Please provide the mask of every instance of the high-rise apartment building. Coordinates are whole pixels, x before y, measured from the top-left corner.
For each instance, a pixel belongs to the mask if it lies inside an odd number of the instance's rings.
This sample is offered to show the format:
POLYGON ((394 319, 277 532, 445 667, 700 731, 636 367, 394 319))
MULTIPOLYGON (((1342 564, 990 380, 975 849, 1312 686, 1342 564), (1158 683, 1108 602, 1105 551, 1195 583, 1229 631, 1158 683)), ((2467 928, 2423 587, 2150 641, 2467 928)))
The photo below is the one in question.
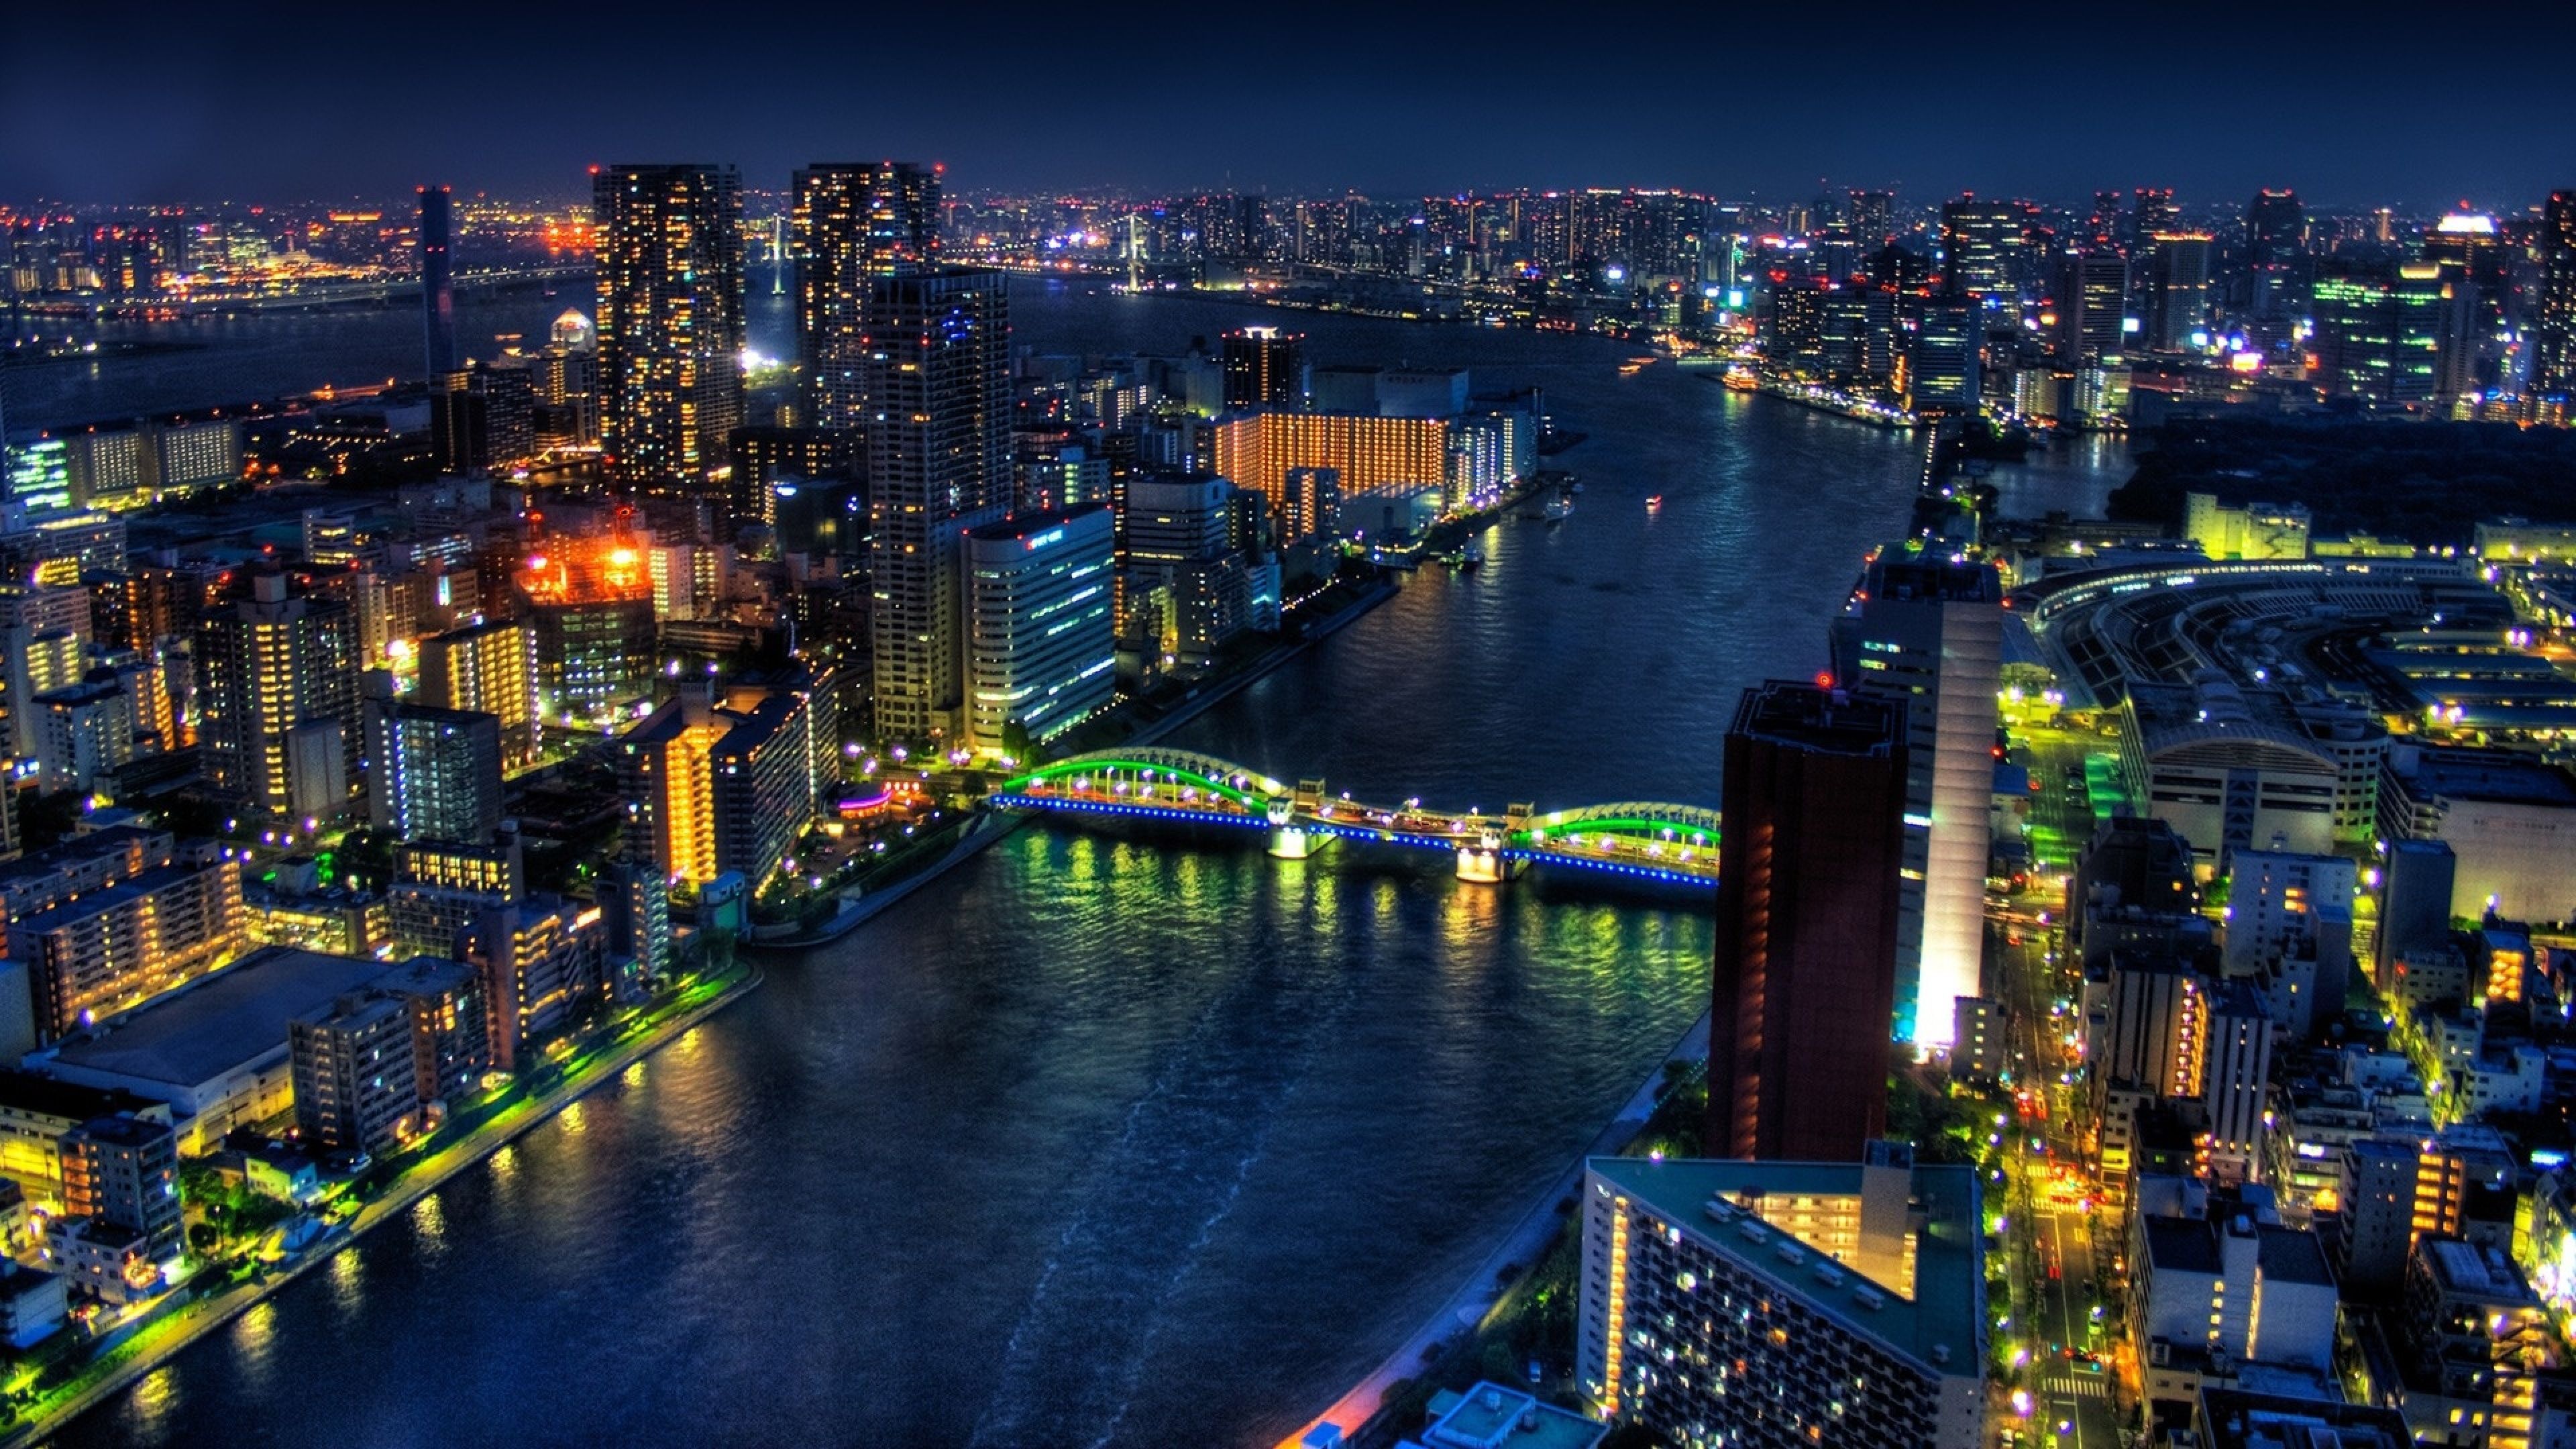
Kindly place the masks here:
POLYGON ((1418 487, 1443 487, 1447 477, 1450 425, 1446 419, 1312 413, 1258 412, 1222 420, 1213 430, 1214 472, 1240 486, 1262 494, 1275 514, 1285 512, 1290 474, 1299 469, 1331 469, 1337 476, 1339 498, 1345 506, 1367 494, 1418 487))
POLYGON ((419 704, 491 715, 497 722, 505 769, 534 763, 538 744, 537 667, 533 631, 522 621, 495 619, 424 638, 418 645, 419 683, 413 699, 419 704))
POLYGON ((159 1259, 176 1251, 181 1237, 182 1207, 176 1180, 178 1153, 172 1125, 136 1116, 116 1115, 93 1119, 65 1134, 61 1143, 65 1216, 85 1219, 140 1235, 143 1255, 159 1259))
MULTIPOLYGON (((1983 1440, 1986 1313, 1980 1196, 1972 1167, 1918 1165, 1904 1144, 1873 1142, 1846 1160, 1826 1162, 1589 1158, 1583 1189, 1575 1379, 1607 1418, 1650 1429, 1658 1442, 1749 1449, 1972 1449, 1983 1440)), ((1507 1424, 1490 1443, 1512 1442, 1507 1424)))
POLYGON ((731 166, 682 164, 609 166, 594 172, 598 366, 604 458, 613 479, 655 491, 693 493, 726 464, 725 440, 743 420, 743 267, 738 176, 731 166))
POLYGON ((349 808, 361 741, 358 686, 359 656, 355 625, 348 605, 321 595, 289 597, 285 576, 268 572, 253 577, 253 597, 210 610, 198 624, 195 644, 200 738, 207 773, 216 789, 258 815, 294 822, 331 819, 349 808))
POLYGON ((1908 759, 1905 701, 1775 680, 1746 691, 1725 742, 1721 861, 1712 1003, 1708 1143, 1738 1157, 1800 1161, 1857 1161, 1864 1143, 1883 1131, 1903 858, 1908 759))
POLYGON ((448 375, 459 367, 451 250, 453 238, 451 191, 447 186, 419 187, 418 242, 424 317, 426 375, 434 379, 448 375))
POLYGON ((2268 1129, 2266 1118, 2273 1026, 2267 1003, 2250 981, 2232 980, 2221 984, 2212 994, 2203 1064, 2206 1176, 2223 1183, 2262 1180, 2268 1129))
POLYGON ((1272 327, 1243 327, 1226 333, 1222 339, 1223 401, 1228 411, 1261 407, 1293 408, 1302 405, 1305 393, 1304 336, 1272 327))
POLYGON ((746 686, 719 702, 695 690, 666 701, 618 739, 619 790, 628 803, 626 858, 657 870, 663 880, 701 885, 724 873, 738 873, 756 887, 775 873, 815 814, 820 779, 814 722, 806 692, 746 686))
POLYGON ((1007 282, 998 271, 947 269, 873 278, 864 428, 868 458, 874 695, 878 735, 918 743, 960 736, 965 726, 964 534, 1008 510, 1013 482, 1007 282))
POLYGON ((399 840, 427 839, 479 844, 488 842, 500 824, 502 811, 502 755, 500 721, 491 714, 399 701, 389 696, 367 700, 365 715, 370 823, 399 840))
POLYGON ((935 267, 940 250, 940 168, 887 161, 874 163, 819 163, 795 172, 792 220, 797 271, 797 354, 812 392, 815 422, 824 429, 855 433, 866 417, 869 314, 876 280, 935 267))
POLYGON ((345 998, 290 1019, 288 1026, 295 1115, 307 1139, 335 1151, 378 1153, 396 1145, 423 1127, 412 1018, 407 1003, 385 996, 345 998))
POLYGON ((967 541, 969 605, 969 734, 973 748, 990 753, 1023 756, 1030 745, 1051 739, 1110 701, 1115 685, 1115 588, 1111 509, 1098 505, 1021 515, 973 530, 967 541))
POLYGON ((188 979, 223 965, 246 948, 239 861, 196 859, 157 866, 8 921, 8 956, 25 965, 37 1032, 42 1039, 53 1039, 183 985, 188 979))
POLYGON ((2000 580, 1991 566, 1952 560, 1898 543, 1878 551, 1829 631, 1836 680, 1851 690, 1905 698, 1908 772, 1904 863, 1899 875, 1900 911, 1895 967, 1899 1032, 1920 1046, 1948 1045, 1957 997, 1979 995, 1985 884, 1990 856, 1995 700, 2001 687, 2003 620, 2000 580))

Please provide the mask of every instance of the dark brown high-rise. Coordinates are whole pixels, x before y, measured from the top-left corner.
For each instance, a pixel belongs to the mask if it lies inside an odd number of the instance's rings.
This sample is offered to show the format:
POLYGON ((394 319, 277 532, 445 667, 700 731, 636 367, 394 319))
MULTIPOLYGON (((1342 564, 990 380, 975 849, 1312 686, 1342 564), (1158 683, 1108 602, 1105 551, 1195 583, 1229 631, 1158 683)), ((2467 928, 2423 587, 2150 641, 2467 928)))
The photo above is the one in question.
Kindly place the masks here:
POLYGON ((1799 1161, 1856 1161, 1885 1126, 1906 786, 1906 715, 1902 699, 1859 696, 1800 683, 1773 681, 1747 690, 1726 740, 1706 1150, 1712 1156, 1799 1161))

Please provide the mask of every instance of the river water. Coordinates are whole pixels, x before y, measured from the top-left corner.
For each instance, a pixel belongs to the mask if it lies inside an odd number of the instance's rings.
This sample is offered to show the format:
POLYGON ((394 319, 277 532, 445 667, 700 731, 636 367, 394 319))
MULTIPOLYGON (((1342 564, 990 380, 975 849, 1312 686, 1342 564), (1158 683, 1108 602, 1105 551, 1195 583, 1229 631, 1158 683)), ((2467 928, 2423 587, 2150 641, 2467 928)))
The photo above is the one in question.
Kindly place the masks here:
MULTIPOLYGON (((65 1445, 717 1443, 1252 1444, 1291 1433, 1429 1313, 1704 1007, 1711 930, 1704 900, 1617 895, 1543 874, 1504 889, 1460 885, 1437 857, 1268 860, 1251 841, 1183 842, 1028 827, 836 945, 772 969, 765 987, 68 1430, 65 1445)), ((1276 775, 1455 808, 1661 800, 1715 805, 1722 733, 1743 685, 1821 666, 1825 625, 1869 545, 1903 526, 1918 465, 1913 440, 1718 387, 1664 364, 1622 379, 1611 343, 1315 316, 1302 321, 1313 360, 1471 364, 1479 387, 1538 383, 1561 422, 1592 436, 1563 459, 1588 485, 1570 520, 1498 524, 1481 573, 1415 575, 1397 599, 1212 711, 1173 740, 1276 775)), ((1045 352, 1175 348, 1247 318, 1218 303, 1027 292, 1015 305, 1019 339, 1045 352)), ((2124 469, 2062 456, 2004 481, 2017 506, 2090 508, 2124 469)), ((312 385, 267 361, 246 394, 312 385)), ((409 346, 408 318, 370 347, 409 346)))

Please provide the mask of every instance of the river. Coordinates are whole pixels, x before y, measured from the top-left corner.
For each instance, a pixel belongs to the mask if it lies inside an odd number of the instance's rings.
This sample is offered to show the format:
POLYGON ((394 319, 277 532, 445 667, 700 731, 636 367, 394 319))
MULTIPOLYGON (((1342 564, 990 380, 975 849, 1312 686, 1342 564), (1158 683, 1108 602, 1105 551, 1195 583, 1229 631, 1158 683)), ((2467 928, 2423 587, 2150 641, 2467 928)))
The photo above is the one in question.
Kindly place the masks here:
MULTIPOLYGON (((834 945, 771 969, 766 987, 60 1435, 68 1446, 700 1443, 1255 1444, 1292 1432, 1429 1313, 1704 1007, 1711 929, 1704 900, 1604 895, 1589 880, 1462 886, 1440 860, 1335 854, 1284 864, 1239 841, 1182 843, 1033 825, 834 945)), ((1538 383, 1560 421, 1591 436, 1561 460, 1587 482, 1570 520, 1498 524, 1476 575, 1417 574, 1395 600, 1199 719, 1171 743, 1365 796, 1490 809, 1635 800, 1715 804, 1722 733, 1743 685, 1821 666, 1826 624, 1870 545, 1905 525, 1917 444, 1660 365, 1621 378, 1618 346, 1587 339, 1274 315, 1309 332, 1312 360, 1470 364, 1479 387, 1538 383)), ((1175 348, 1246 319, 1245 310, 1196 300, 1097 298, 1030 289, 1014 303, 1018 338, 1044 352, 1175 348)), ((2085 508, 2122 470, 2062 455, 2005 483, 2017 506, 2085 508)))

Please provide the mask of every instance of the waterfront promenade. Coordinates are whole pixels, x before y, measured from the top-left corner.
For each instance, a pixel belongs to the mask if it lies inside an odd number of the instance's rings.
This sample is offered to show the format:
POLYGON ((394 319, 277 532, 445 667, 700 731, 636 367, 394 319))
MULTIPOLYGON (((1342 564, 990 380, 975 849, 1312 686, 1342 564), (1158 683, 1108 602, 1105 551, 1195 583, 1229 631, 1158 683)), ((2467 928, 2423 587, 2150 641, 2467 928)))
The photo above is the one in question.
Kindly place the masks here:
POLYGON ((458 1173, 484 1160, 607 1082, 640 1068, 642 1061, 758 987, 763 979, 757 966, 746 963, 697 983, 663 1006, 625 1022, 613 1038, 589 1044, 558 1063, 559 1077, 548 1089, 502 1104, 492 1116, 456 1140, 402 1166, 381 1192, 310 1247, 254 1278, 175 1305, 116 1330, 78 1375, 39 1398, 0 1434, 0 1447, 37 1441, 85 1412, 130 1388, 197 1341, 218 1330, 357 1241, 363 1234, 403 1214, 458 1173))
POLYGON ((1705 1011, 1615 1115, 1531 1204, 1527 1211, 1422 1325, 1413 1331, 1383 1362, 1332 1405, 1279 1444, 1279 1449, 1299 1449, 1305 1435, 1328 1422, 1350 1437, 1377 1415, 1394 1386, 1421 1373, 1449 1338, 1479 1328, 1511 1287, 1504 1274, 1514 1266, 1527 1269, 1538 1263, 1570 1216, 1559 1212, 1557 1205, 1579 1195, 1586 1159, 1621 1152, 1647 1126, 1667 1084, 1666 1064, 1699 1062, 1707 1057, 1711 1022, 1705 1011))

